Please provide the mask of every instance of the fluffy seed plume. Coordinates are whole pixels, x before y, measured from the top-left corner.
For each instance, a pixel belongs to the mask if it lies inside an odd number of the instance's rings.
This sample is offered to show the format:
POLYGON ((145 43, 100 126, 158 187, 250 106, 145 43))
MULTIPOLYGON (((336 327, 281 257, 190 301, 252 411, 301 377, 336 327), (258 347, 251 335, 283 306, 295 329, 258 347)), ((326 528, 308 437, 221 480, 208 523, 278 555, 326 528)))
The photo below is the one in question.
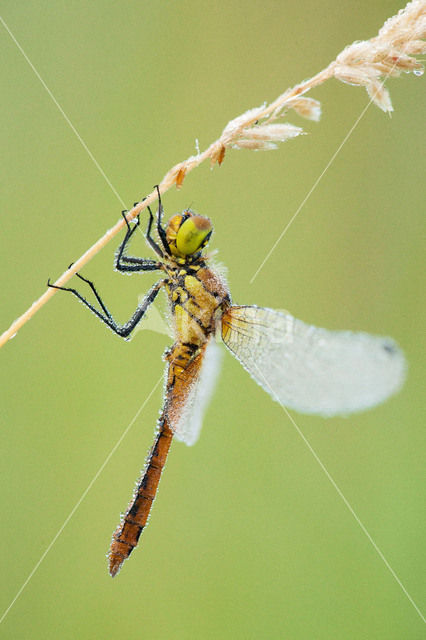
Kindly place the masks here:
POLYGON ((271 124, 255 126, 243 130, 240 137, 233 143, 233 148, 241 148, 259 150, 266 150, 278 148, 276 143, 282 142, 295 137, 303 133, 303 129, 288 123, 281 124, 271 124))
POLYGON ((395 16, 386 21, 376 37, 368 41, 356 42, 344 49, 337 57, 333 67, 333 74, 337 79, 351 84, 365 86, 370 97, 384 112, 391 112, 393 108, 388 91, 384 87, 381 78, 398 77, 403 72, 413 72, 418 75, 423 74, 423 65, 413 56, 422 54, 426 52, 426 0, 413 0, 395 16))
POLYGON ((313 121, 319 121, 321 116, 321 106, 320 102, 312 98, 302 97, 296 97, 298 98, 289 99, 287 104, 287 108, 292 109, 300 116, 313 121))

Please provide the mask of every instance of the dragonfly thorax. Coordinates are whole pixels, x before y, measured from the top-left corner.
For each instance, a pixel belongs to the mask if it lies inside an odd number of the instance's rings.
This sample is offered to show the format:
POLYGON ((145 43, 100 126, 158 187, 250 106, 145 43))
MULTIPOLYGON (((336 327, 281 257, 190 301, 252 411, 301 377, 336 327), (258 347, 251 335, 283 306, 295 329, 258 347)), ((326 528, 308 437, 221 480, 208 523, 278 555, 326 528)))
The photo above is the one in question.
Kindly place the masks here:
POLYGON ((193 256, 199 252, 205 247, 209 240, 213 229, 209 218, 198 215, 189 210, 185 210, 183 213, 174 215, 169 221, 166 228, 166 237, 169 247, 171 253, 176 257, 185 259, 189 256, 193 256))

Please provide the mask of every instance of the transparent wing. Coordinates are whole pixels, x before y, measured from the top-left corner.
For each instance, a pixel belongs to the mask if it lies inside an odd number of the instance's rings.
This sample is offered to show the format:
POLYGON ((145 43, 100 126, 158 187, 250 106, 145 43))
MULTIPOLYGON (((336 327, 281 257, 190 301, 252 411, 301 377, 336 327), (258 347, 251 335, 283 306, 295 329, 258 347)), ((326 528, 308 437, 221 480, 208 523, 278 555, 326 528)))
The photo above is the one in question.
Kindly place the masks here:
POLYGON ((270 309, 251 306, 233 306, 222 316, 222 338, 225 344, 237 358, 260 386, 282 404, 303 413, 312 413, 329 416, 365 410, 384 401, 401 387, 405 377, 406 365, 403 353, 392 339, 347 331, 330 331, 308 325, 286 313, 281 313, 270 309))
POLYGON ((219 373, 221 354, 220 349, 212 337, 200 355, 191 363, 182 379, 177 384, 170 402, 167 407, 167 415, 172 429, 176 438, 189 446, 193 445, 198 439, 202 425, 203 416, 211 397, 219 373))

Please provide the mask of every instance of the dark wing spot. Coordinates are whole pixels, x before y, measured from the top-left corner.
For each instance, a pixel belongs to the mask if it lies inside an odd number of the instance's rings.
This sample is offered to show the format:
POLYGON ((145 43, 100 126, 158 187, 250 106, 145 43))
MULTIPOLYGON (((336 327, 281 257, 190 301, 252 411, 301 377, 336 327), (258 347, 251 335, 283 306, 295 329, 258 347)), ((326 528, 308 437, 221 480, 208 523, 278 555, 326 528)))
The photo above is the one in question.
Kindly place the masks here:
POLYGON ((389 341, 385 341, 383 344, 383 349, 388 353, 391 355, 395 355, 397 353, 397 349, 395 344, 394 343, 389 341))

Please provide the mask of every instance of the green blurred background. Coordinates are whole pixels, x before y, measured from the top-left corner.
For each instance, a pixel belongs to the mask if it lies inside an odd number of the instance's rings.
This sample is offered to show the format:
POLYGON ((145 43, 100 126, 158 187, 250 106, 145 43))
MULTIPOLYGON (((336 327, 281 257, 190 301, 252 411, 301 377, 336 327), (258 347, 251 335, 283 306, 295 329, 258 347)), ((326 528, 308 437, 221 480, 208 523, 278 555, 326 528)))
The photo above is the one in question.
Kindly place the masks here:
MULTIPOLYGON (((0 626, 0 638, 170 638, 415 639, 425 636, 421 619, 286 416, 229 354, 225 354, 222 375, 199 442, 193 449, 174 444, 150 522, 139 547, 114 581, 107 572, 105 553, 149 448, 161 403, 161 388, 157 389, 0 626)), ((181 191, 171 190, 163 200, 169 215, 190 205, 215 222, 212 244, 227 267, 234 301, 288 309, 299 318, 323 327, 357 329, 393 336, 404 347, 410 366, 407 384, 399 395, 373 411, 341 420, 292 415, 419 608, 424 602, 421 532, 422 492, 421 346, 424 329, 420 255, 424 201, 424 79, 406 75, 388 83, 395 110, 391 118, 371 106, 252 285, 249 280, 367 103, 365 90, 331 81, 311 93, 324 106, 321 123, 310 123, 291 113, 287 119, 309 133, 270 152, 229 151, 221 168, 202 166, 187 177, 181 191)), ((172 165, 194 153, 196 137, 204 150, 230 119, 321 70, 351 41, 373 37, 383 22, 403 5, 393 1, 211 2, 3 2, 2 16, 128 207, 147 193, 172 165)), ((161 354, 170 341, 159 333, 141 330, 130 344, 118 339, 66 295, 57 295, 1 350, 2 493, 1 613, 9 605, 164 370, 161 354)), ((55 278, 117 220, 122 207, 8 34, 2 29, 2 214, 1 325, 2 331, 42 293, 48 276, 55 278)), ((125 279, 111 270, 117 238, 83 270, 95 281, 117 319, 125 321, 153 280, 149 275, 125 279)), ((133 245, 136 254, 150 254, 139 238, 133 245)))

